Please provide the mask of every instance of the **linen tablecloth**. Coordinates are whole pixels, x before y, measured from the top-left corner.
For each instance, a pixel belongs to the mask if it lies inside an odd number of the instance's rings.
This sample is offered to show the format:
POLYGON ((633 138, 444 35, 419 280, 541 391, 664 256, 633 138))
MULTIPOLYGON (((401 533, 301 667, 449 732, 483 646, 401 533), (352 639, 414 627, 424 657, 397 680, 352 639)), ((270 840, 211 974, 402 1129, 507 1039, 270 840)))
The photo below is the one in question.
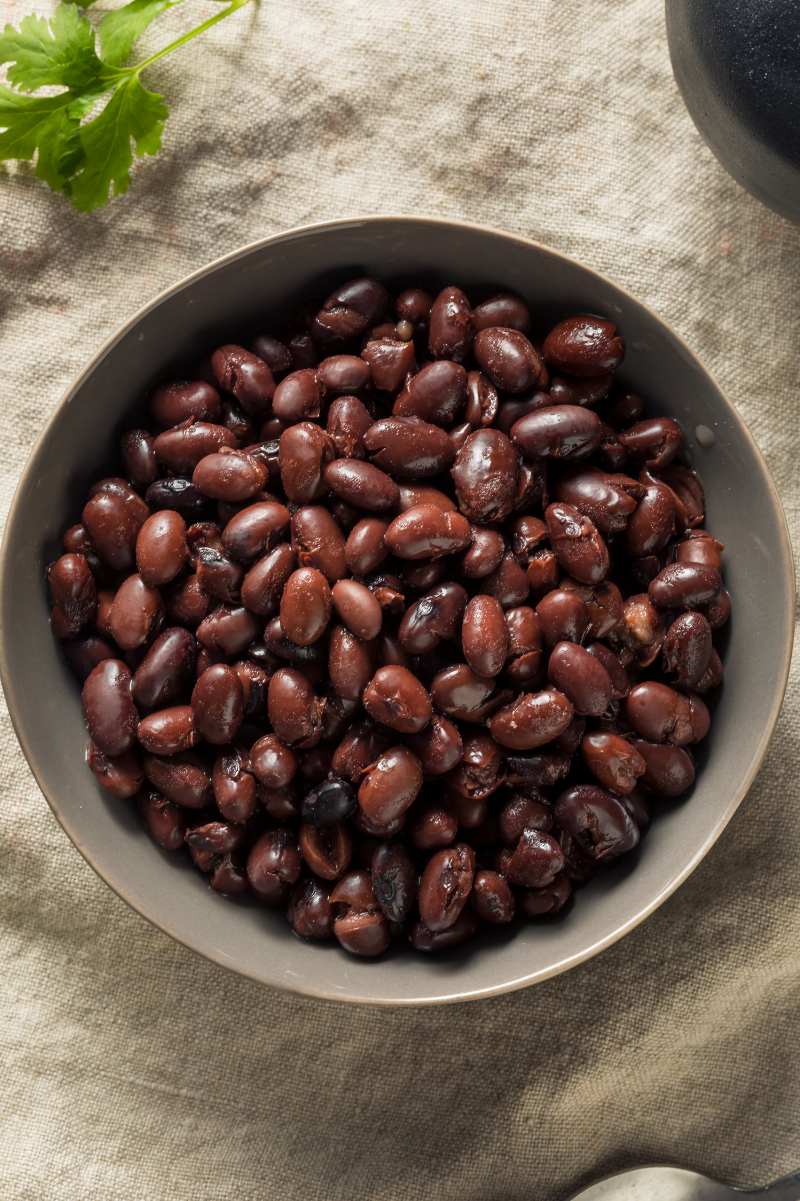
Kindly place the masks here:
MULTIPOLYGON (((148 925, 102 884, 63 835, 30 776, 4 711, 0 751, 2 843, 0 874, 0 1197, 5 1201, 190 1201, 362 1201, 551 1201, 602 1172, 645 1161, 681 1161, 745 1186, 800 1167, 800 815, 800 711, 796 670, 782 717, 757 784, 714 850, 680 891, 638 930, 590 963, 530 990, 488 1002, 432 1010, 386 1011, 312 1002, 257 986, 195 956, 148 925)), ((719 167, 692 126, 671 76, 661 4, 651 0, 263 0, 166 62, 152 77, 174 104, 162 155, 139 168, 129 194, 93 216, 79 216, 25 172, 0 177, 0 334, 3 404, 0 496, 4 513, 31 445, 68 384, 119 324, 167 284, 248 240, 300 223, 354 213, 427 212, 486 222, 534 237, 609 274, 657 310, 693 347, 748 422, 774 473, 795 537, 798 532, 798 391, 800 232, 750 199, 719 167)), ((166 20, 177 28, 212 4, 179 6, 166 20)), ((0 16, 17 22, 33 0, 4 0, 0 16)))

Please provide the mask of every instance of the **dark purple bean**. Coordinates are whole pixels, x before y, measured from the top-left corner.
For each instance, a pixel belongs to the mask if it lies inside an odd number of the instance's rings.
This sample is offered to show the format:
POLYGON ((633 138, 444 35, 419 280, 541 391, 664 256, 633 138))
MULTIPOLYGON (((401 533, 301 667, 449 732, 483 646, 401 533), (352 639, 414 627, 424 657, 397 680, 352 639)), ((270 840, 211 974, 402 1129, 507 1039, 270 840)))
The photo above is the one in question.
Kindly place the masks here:
POLYGON ((383 843, 376 848, 371 861, 371 881, 376 901, 384 915, 389 922, 401 925, 407 921, 412 911, 417 896, 417 878, 414 866, 406 849, 400 843, 383 843))
POLYGON ((461 945, 473 937, 477 931, 478 923, 475 914, 465 908, 453 924, 446 929, 432 932, 423 922, 417 922, 412 929, 410 939, 412 947, 417 951, 424 953, 435 953, 442 952, 461 945))
POLYGON ((145 496, 146 503, 153 510, 174 509, 191 518, 203 512, 207 503, 206 499, 199 489, 188 479, 180 478, 166 478, 157 480, 148 487, 145 496))
POLYGON ((568 902, 572 894, 572 885, 566 873, 562 873, 548 886, 542 889, 526 890, 521 893, 519 897, 521 911, 527 917, 532 918, 556 914, 561 911, 568 902))
POLYGON ((82 685, 93 669, 101 662, 115 657, 115 653, 110 643, 104 639, 94 635, 89 635, 79 640, 66 642, 63 646, 64 652, 72 669, 82 685))
POLYGON ((150 793, 140 801, 139 809, 147 832, 155 843, 165 851, 176 851, 183 848, 186 825, 185 817, 174 803, 155 793, 150 793))

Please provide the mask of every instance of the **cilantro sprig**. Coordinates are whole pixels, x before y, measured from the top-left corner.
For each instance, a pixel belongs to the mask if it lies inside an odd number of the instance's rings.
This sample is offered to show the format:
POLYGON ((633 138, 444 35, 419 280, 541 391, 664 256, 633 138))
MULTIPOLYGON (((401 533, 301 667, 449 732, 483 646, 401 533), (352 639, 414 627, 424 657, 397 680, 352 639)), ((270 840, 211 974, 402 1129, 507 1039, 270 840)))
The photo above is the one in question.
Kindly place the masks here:
POLYGON ((33 15, 24 17, 16 30, 8 25, 0 35, 0 64, 5 63, 8 86, 0 85, 0 160, 34 160, 35 174, 53 190, 65 195, 77 209, 89 212, 128 190, 134 157, 157 154, 169 109, 163 96, 142 84, 142 72, 252 1, 223 0, 220 10, 137 64, 126 65, 138 38, 162 13, 181 4, 183 0, 133 0, 103 15, 95 27, 83 12, 94 0, 61 1, 50 19, 33 15))

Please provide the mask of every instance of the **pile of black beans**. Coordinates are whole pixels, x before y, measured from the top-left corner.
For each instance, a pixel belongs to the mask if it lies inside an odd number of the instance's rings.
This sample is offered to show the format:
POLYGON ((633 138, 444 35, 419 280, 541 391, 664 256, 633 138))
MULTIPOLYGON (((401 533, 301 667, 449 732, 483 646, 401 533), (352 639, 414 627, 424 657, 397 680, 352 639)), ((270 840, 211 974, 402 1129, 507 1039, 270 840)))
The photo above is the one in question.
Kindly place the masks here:
POLYGON ((355 955, 377 956, 398 938, 427 953, 463 943, 480 928, 557 914, 592 874, 636 847, 659 800, 685 795, 696 776, 691 748, 709 732, 706 696, 721 684, 723 666, 713 640, 731 611, 720 573, 722 545, 705 529, 702 483, 682 459, 685 435, 671 417, 645 416, 642 398, 614 382, 625 344, 611 321, 592 315, 568 316, 536 342, 525 301, 501 292, 474 305, 456 285, 432 294, 413 286, 392 299, 379 281, 362 277, 343 283, 292 336, 221 346, 186 379, 159 385, 149 397, 150 425, 122 436, 120 476, 98 480, 49 571, 53 628, 82 684, 90 769, 114 797, 136 799, 148 834, 166 851, 185 850, 216 891, 284 909, 296 935, 336 941, 355 955))

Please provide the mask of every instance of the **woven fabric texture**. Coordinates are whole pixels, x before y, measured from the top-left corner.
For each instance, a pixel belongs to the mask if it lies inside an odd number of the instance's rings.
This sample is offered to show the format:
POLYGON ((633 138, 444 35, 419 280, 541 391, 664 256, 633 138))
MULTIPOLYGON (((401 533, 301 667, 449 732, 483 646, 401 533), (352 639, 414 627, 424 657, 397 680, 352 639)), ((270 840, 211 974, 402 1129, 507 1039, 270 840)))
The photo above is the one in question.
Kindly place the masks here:
MULTIPOLYGON (((795 670, 778 730, 755 786, 716 848, 675 896, 626 940, 569 974, 505 999, 434 1010, 380 1011, 313 1002, 261 988, 200 959, 151 928, 98 880, 58 827, 21 757, 6 712, 2 711, 0 887, 0 1197, 5 1201, 264 1201, 555 1201, 599 1173, 646 1161, 679 1161, 745 1186, 800 1168, 800 824, 795 813, 800 764, 800 691, 795 670)), ((5 420, 0 475, 0 505, 5 513, 31 445, 68 384, 116 327, 164 286, 242 242, 304 222, 357 213, 426 212, 486 222, 534 237, 607 273, 652 306, 685 337, 747 420, 774 473, 794 535, 798 535, 797 382, 800 233, 745 194, 721 169, 696 133, 672 80, 661 5, 654 0, 403 0, 263 0, 161 65, 153 78, 174 104, 162 154, 138 168, 130 194, 91 217, 76 214, 24 171, 0 177, 0 339, 5 420)), ((196 0, 163 19, 176 28, 214 5, 196 0)), ((17 21, 33 0, 3 0, 0 18, 17 21)))

